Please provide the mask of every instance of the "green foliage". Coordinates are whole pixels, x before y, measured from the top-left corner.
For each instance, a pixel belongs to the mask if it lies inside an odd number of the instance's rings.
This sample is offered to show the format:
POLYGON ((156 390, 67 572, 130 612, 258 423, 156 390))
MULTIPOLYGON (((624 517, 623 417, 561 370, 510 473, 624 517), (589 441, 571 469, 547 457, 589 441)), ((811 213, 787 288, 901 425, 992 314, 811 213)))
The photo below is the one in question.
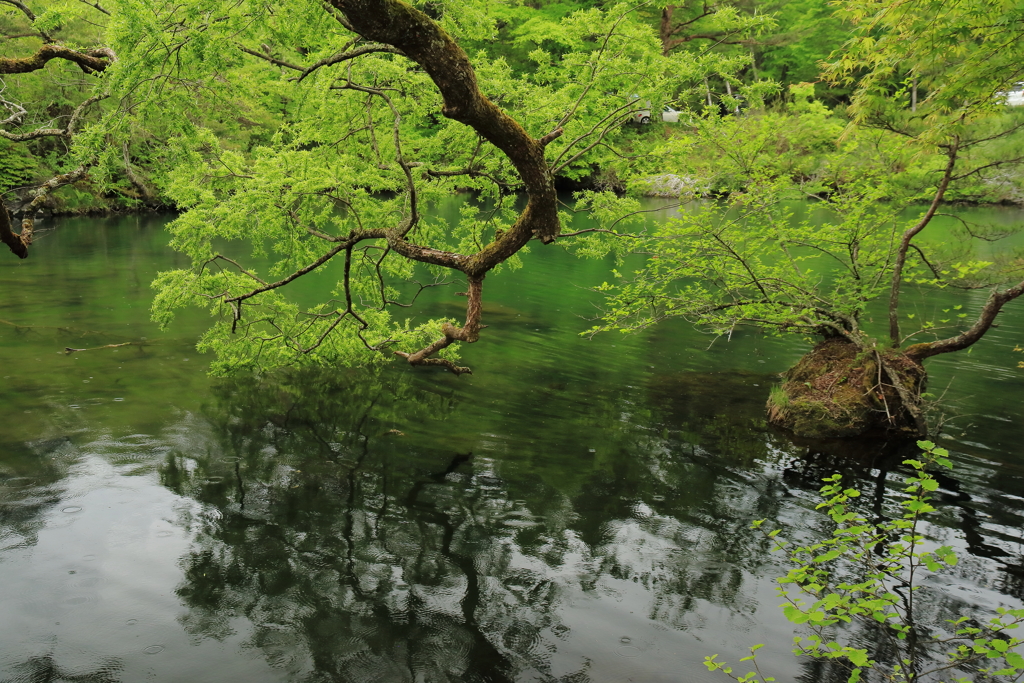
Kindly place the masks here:
POLYGON ((654 228, 644 246, 653 254, 649 262, 631 276, 604 288, 609 300, 602 322, 589 333, 617 329, 626 332, 642 329, 668 317, 683 317, 723 335, 741 324, 753 324, 777 331, 834 335, 863 313, 869 301, 884 293, 892 247, 892 236, 903 222, 897 218, 897 208, 877 201, 887 190, 878 186, 850 187, 822 201, 828 212, 802 218, 795 215, 786 200, 791 186, 787 178, 767 178, 754 159, 751 163, 754 181, 744 192, 734 192, 726 201, 704 201, 654 228))
MULTIPOLYGON (((934 467, 952 468, 947 451, 928 441, 920 441, 921 457, 904 461, 912 473, 906 480, 900 515, 891 519, 871 520, 855 504, 861 492, 843 486, 841 474, 826 478, 821 493, 824 500, 816 508, 825 512, 835 528, 831 536, 818 542, 794 547, 779 538, 779 531, 764 532, 762 520, 754 523, 777 550, 787 550, 792 569, 778 581, 786 619, 809 630, 811 635, 795 638, 795 655, 843 663, 849 673, 848 682, 855 683, 871 673, 887 681, 953 680, 968 683, 968 674, 1015 680, 1024 674, 1024 659, 1017 650, 1024 640, 1006 634, 1024 624, 1024 610, 998 608, 996 616, 984 620, 963 616, 943 624, 924 623, 919 608, 915 619, 915 597, 927 575, 957 565, 957 556, 949 545, 938 546, 926 536, 927 516, 936 510, 930 501, 940 484, 928 470, 934 467), (867 650, 844 642, 852 624, 880 630, 896 655, 893 662, 876 661, 867 650)), ((710 671, 718 670, 743 683, 772 682, 758 670, 739 677, 713 654, 704 661, 710 671)), ((755 661, 756 647, 742 661, 755 661)))
MULTIPOLYGON (((785 84, 814 83, 819 81, 819 64, 840 48, 849 37, 849 27, 844 25, 841 17, 837 16, 834 4, 820 0, 787 0, 783 2, 768 3, 763 10, 774 15, 777 26, 776 30, 763 37, 755 48, 757 68, 760 75, 785 84)), ((817 83, 815 88, 822 97, 837 98, 847 95, 842 89, 827 89, 824 83, 817 83)))
MULTIPOLYGON (((602 318, 585 335, 614 330, 632 333, 671 317, 682 317, 716 334, 729 334, 738 326, 751 325, 773 333, 815 334, 823 337, 882 334, 872 329, 866 313, 874 301, 888 296, 900 235, 920 221, 921 213, 908 216, 902 208, 918 196, 917 184, 903 175, 887 175, 890 159, 864 157, 863 148, 853 143, 828 160, 817 174, 806 179, 778 173, 786 155, 773 153, 776 135, 767 124, 749 138, 731 134, 740 125, 726 121, 706 134, 731 162, 726 170, 706 181, 731 192, 727 197, 701 200, 682 208, 677 216, 648 229, 632 246, 651 257, 632 273, 617 274, 617 279, 600 290, 607 296, 602 318), (809 196, 817 198, 818 207, 801 215, 794 215, 791 200, 809 196), (864 165, 829 176, 833 164, 846 157, 864 165), (827 178, 840 183, 830 189, 827 178)), ((926 287, 976 289, 1020 277, 1024 263, 1016 252, 1007 251, 988 260, 977 258, 974 246, 985 239, 1002 237, 982 227, 964 225, 952 231, 944 242, 932 242, 909 252, 903 282, 926 287)), ((969 324, 961 304, 924 319, 908 313, 909 336, 969 324)))
POLYGON ((1001 112, 1006 107, 996 91, 1006 89, 1019 79, 1020 39, 1024 32, 1024 7, 999 0, 987 0, 952 6, 938 0, 915 0, 894 6, 882 0, 849 0, 840 7, 840 14, 856 28, 852 38, 829 66, 827 73, 834 83, 858 85, 850 111, 862 122, 887 120, 898 127, 912 126, 921 140, 931 144, 946 142, 974 123, 1001 112), (922 95, 915 111, 907 106, 914 82, 922 95))
MULTIPOLYGON (((873 348, 879 332, 862 329, 862 317, 871 301, 888 296, 891 317, 899 319, 899 291, 904 284, 973 289, 1019 281, 1024 272, 1020 253, 1002 253, 988 261, 975 255, 975 246, 1000 235, 967 225, 943 245, 919 237, 935 215, 926 211, 910 222, 900 217, 901 208, 916 202, 1020 196, 1024 150, 1024 114, 1007 110, 997 92, 1018 77, 1019 50, 1007 48, 997 59, 989 60, 1001 42, 984 21, 1016 21, 1017 12, 998 3, 984 3, 978 13, 942 10, 941 3, 914 0, 891 12, 885 2, 849 0, 842 10, 856 32, 826 72, 833 83, 857 88, 847 122, 816 100, 811 84, 792 84, 790 110, 743 117, 704 117, 693 132, 675 136, 662 146, 669 159, 684 159, 665 171, 687 179, 694 197, 731 193, 725 201, 696 206, 647 237, 640 249, 652 259, 632 277, 605 288, 609 303, 601 322, 588 332, 640 329, 667 317, 681 316, 720 334, 746 323, 773 331, 845 337, 864 348, 873 348), (825 221, 792 220, 786 210, 786 198, 809 196, 820 199, 825 221), (911 107, 907 90, 912 82, 923 88, 918 105, 911 107), (930 39, 948 51, 940 59, 930 39), (936 58, 926 67, 920 53, 936 58)), ((947 315, 923 321, 907 336, 892 322, 887 333, 896 348, 914 335, 967 321, 947 315)))
MULTIPOLYGON (((94 177, 115 179, 123 156, 107 139, 131 139, 156 169, 155 184, 183 213, 171 225, 172 247, 186 254, 191 265, 159 276, 153 312, 160 324, 168 324, 179 307, 196 305, 209 309, 216 322, 199 346, 217 354, 216 373, 295 364, 330 365, 380 362, 394 350, 416 351, 450 319, 413 317, 403 310, 411 301, 410 283, 439 284, 451 273, 443 267, 418 265, 390 248, 385 237, 370 238, 350 252, 331 252, 332 245, 355 229, 393 228, 416 211, 419 220, 409 238, 416 244, 458 254, 475 254, 510 229, 520 213, 513 194, 522 184, 507 157, 469 127, 443 116, 440 93, 426 73, 401 56, 382 51, 312 71, 301 79, 287 64, 313 65, 361 42, 319 4, 296 0, 269 7, 255 2, 191 2, 161 9, 137 0, 120 0, 110 28, 114 48, 123 57, 109 75, 111 87, 123 104, 86 143, 97 160, 94 177), (281 287, 235 303, 228 300, 297 273, 317 280, 317 293, 281 287), (462 190, 474 193, 455 222, 432 218, 429 209, 462 190)), ((549 164, 563 177, 585 180, 596 168, 628 174, 632 161, 621 149, 643 144, 636 126, 625 126, 638 99, 662 104, 678 83, 696 74, 691 59, 662 56, 656 36, 626 5, 533 13, 534 26, 517 57, 529 61, 521 70, 493 47, 495 36, 524 8, 466 0, 430 5, 429 9, 470 54, 481 91, 537 138, 561 125, 565 133, 546 148, 549 164)), ((502 267, 519 267, 514 255, 502 267)))
POLYGON ((13 189, 21 187, 29 183, 34 177, 37 171, 37 163, 23 146, 15 145, 3 139, 0 139, 0 193, 4 193, 13 189))

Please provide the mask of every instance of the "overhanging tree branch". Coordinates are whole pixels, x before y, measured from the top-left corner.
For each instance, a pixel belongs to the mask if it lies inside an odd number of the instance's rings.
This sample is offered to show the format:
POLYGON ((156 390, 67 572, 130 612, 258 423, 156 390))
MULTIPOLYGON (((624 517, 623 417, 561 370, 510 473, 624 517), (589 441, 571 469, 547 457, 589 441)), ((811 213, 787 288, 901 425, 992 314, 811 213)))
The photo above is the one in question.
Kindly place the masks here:
MULTIPOLYGON (((482 282, 486 273, 516 253, 535 235, 547 244, 556 238, 560 230, 553 173, 545 158, 545 145, 561 133, 558 129, 541 139, 534 138, 479 90, 474 69, 462 48, 430 17, 400 0, 330 0, 329 4, 344 16, 342 23, 365 39, 390 46, 421 66, 428 74, 442 95, 444 116, 469 126, 508 157, 521 178, 528 197, 527 205, 509 230, 475 254, 465 256, 410 243, 405 237, 412 225, 411 215, 396 228, 387 231, 388 244, 393 251, 412 260, 453 268, 466 274, 469 284, 466 321, 462 329, 446 323, 443 328, 444 337, 415 353, 401 353, 411 365, 441 365, 458 375, 470 371, 447 360, 430 357, 457 341, 474 342, 479 338, 482 282)), ((408 164, 400 161, 408 181, 412 182, 408 164)))
POLYGON ((107 48, 99 48, 85 52, 81 52, 59 45, 45 44, 35 54, 24 58, 16 58, 0 57, 0 74, 28 73, 42 69, 52 59, 63 59, 77 64, 85 73, 90 74, 104 71, 114 61, 112 52, 107 48))
POLYGON ((906 355, 918 362, 935 355, 966 349, 982 338, 987 331, 991 328, 997 316, 1005 304, 1021 296, 1024 292, 1024 281, 1003 291, 993 290, 985 304, 978 318, 972 326, 956 336, 937 341, 915 344, 907 348, 906 355))

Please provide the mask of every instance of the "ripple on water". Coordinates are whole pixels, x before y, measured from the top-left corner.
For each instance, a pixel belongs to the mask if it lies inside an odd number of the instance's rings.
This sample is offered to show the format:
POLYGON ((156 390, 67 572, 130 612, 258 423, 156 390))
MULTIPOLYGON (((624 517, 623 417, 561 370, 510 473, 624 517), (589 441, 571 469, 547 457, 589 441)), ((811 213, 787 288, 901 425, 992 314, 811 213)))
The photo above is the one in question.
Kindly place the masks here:
POLYGON ((449 633, 432 639, 426 645, 427 652, 426 657, 427 661, 436 662, 442 669, 450 667, 455 668, 468 658, 472 645, 463 634, 449 633))
POLYGON ((66 606, 77 607, 97 600, 96 596, 77 595, 65 599, 61 602, 66 606))
POLYGON ((84 509, 80 506, 68 506, 61 509, 62 513, 70 514, 74 514, 82 511, 84 509))
POLYGON ((625 645, 617 647, 617 654, 624 657, 631 658, 640 657, 641 651, 637 647, 629 645, 625 645))
POLYGON ((71 588, 85 589, 94 588, 104 581, 101 577, 92 577, 77 575, 75 577, 64 584, 68 587, 71 588))
POLYGON ((1 486, 11 488, 23 488, 28 487, 34 484, 35 479, 27 477, 15 477, 2 481, 1 486))
POLYGON ((153 655, 158 653, 166 649, 161 645, 155 644, 146 647, 142 651, 147 654, 153 655))

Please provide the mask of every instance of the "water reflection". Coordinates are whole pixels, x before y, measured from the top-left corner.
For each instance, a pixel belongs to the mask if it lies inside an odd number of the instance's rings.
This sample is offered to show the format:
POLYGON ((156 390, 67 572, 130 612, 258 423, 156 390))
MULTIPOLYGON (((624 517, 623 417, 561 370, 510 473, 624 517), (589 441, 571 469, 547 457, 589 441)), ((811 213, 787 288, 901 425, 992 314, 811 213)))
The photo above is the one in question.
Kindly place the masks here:
MULTIPOLYGON (((842 672, 792 660, 790 625, 781 618, 771 579, 785 570, 748 523, 762 517, 800 541, 831 533, 814 508, 821 477, 840 471, 867 493, 858 503, 875 518, 897 514, 906 444, 794 442, 764 425, 763 406, 775 374, 799 357, 800 345, 738 332, 728 346, 671 323, 639 336, 581 341, 577 315, 588 308, 584 286, 606 280, 608 263, 577 261, 552 250, 538 250, 525 270, 493 276, 486 342, 465 350, 478 375, 463 378, 401 371, 309 373, 226 382, 211 389, 192 345, 203 321, 163 334, 145 322, 146 282, 169 266, 158 229, 117 222, 103 250, 91 242, 99 226, 85 221, 51 235, 59 252, 0 274, 10 289, 25 293, 43 279, 62 292, 51 309, 19 299, 0 317, 38 326, 30 332, 0 323, 5 369, 0 398, 11 409, 0 433, 0 680, 301 680, 550 681, 594 682, 705 680, 700 661, 714 651, 735 662, 752 643, 765 642, 764 662, 779 680, 836 681, 842 672), (152 346, 62 354, 63 347, 103 345, 67 336, 70 327, 152 339, 152 346)), ((1024 476, 1015 403, 1021 380, 956 369, 981 426, 946 444, 955 450, 956 471, 941 482, 940 510, 928 534, 957 548, 961 560, 954 572, 925 587, 925 614, 939 619, 1024 598, 1024 476)), ((1022 324, 1012 317, 971 355, 971 369, 1005 362, 995 342, 1020 338, 1022 324)), ((438 289, 426 293, 440 305, 456 296, 438 289)), ((853 634, 868 644, 878 633, 853 634)))
POLYGON ((65 437, 17 444, 0 444, 4 456, 0 462, 0 552, 34 546, 37 542, 39 533, 45 525, 45 515, 60 505, 64 495, 62 482, 78 455, 77 450, 70 440, 65 437))
MULTIPOLYGON (((662 377, 647 387, 657 408, 632 424, 618 451, 562 479, 516 465, 539 454, 522 452, 502 458, 444 447, 445 424, 458 422, 459 400, 419 388, 408 378, 306 373, 279 379, 264 378, 221 385, 206 410, 209 440, 201 449, 169 454, 159 473, 164 486, 204 503, 201 518, 180 521, 198 532, 184 561, 185 579, 175 592, 189 609, 179 622, 197 640, 231 637, 240 617, 253 626, 245 644, 294 676, 319 675, 330 680, 418 680, 447 681, 594 680, 587 658, 574 651, 581 626, 565 617, 571 603, 584 597, 625 601, 651 621, 680 632, 720 631, 722 624, 709 624, 705 612, 724 608, 736 619, 752 624, 761 606, 750 585, 765 570, 778 573, 763 537, 748 530, 751 519, 764 518, 808 536, 828 532, 821 520, 806 519, 821 477, 842 469, 874 490, 861 501, 879 517, 893 514, 900 474, 891 472, 905 452, 897 445, 880 443, 857 463, 825 448, 802 453, 762 427, 762 440, 748 436, 762 421, 760 407, 744 390, 750 376, 718 377, 713 387, 731 410, 707 410, 708 377, 690 376, 680 383, 662 377), (407 439, 397 426, 434 423, 434 438, 407 439), (566 673, 564 655, 576 663, 566 673)), ((938 618, 967 608, 963 600, 935 592, 927 603, 938 618)), ((641 652, 626 635, 617 647, 621 658, 641 652)), ((812 680, 829 680, 834 674, 815 668, 812 680)))
POLYGON ((543 524, 511 494, 487 462, 475 460, 472 453, 421 453, 401 446, 402 434, 392 426, 396 418, 441 420, 453 406, 442 395, 410 391, 407 383, 386 384, 364 376, 311 376, 307 373, 284 382, 252 381, 222 387, 208 413, 217 439, 205 456, 170 455, 159 476, 166 486, 206 503, 212 511, 184 562, 185 580, 176 592, 190 609, 181 624, 197 638, 225 638, 235 617, 244 616, 254 624, 249 644, 262 651, 271 663, 296 674, 308 669, 331 680, 456 680, 509 681, 526 666, 543 672, 545 656, 537 647, 542 632, 565 630, 550 607, 559 599, 556 584, 526 567, 516 567, 516 536, 543 524))
POLYGON ((76 669, 66 669, 57 664, 51 652, 45 655, 31 657, 25 661, 10 667, 10 677, 4 680, 13 683, 120 683, 123 664, 116 658, 108 658, 92 668, 76 669))
MULTIPOLYGON (((251 676, 248 680, 553 681, 671 680, 678 659, 696 667, 704 655, 775 638, 774 672, 809 682, 840 680, 843 670, 788 659, 789 627, 777 615, 770 579, 784 571, 762 537, 749 530, 751 520, 765 518, 799 540, 829 534, 828 525, 812 511, 821 477, 840 471, 867 493, 858 503, 876 519, 897 514, 906 444, 865 444, 856 458, 831 444, 793 443, 764 427, 760 397, 749 390, 757 375, 683 373, 653 377, 639 385, 586 396, 595 411, 566 420, 560 431, 538 421, 502 432, 492 423, 467 448, 468 432, 485 424, 462 384, 438 385, 415 374, 384 371, 298 373, 225 382, 215 387, 199 411, 176 415, 158 434, 67 436, 8 448, 3 464, 2 536, 7 549, 35 547, 57 518, 90 526, 101 508, 153 498, 152 472, 172 499, 138 517, 139 529, 128 534, 136 554, 175 541, 153 559, 171 571, 174 607, 160 611, 190 638, 190 650, 174 644, 167 626, 152 630, 113 660, 100 645, 85 663, 65 659, 69 642, 51 622, 36 629, 64 649, 18 649, 0 661, 6 680, 130 680, 146 660, 188 655, 196 667, 233 675, 237 653, 220 660, 208 646, 257 654, 273 674, 251 676), (604 427, 586 438, 595 448, 579 449, 580 433, 595 419, 604 427)), ((941 513, 928 534, 958 547, 962 557, 955 574, 923 588, 920 617, 931 622, 993 607, 1020 595, 1020 503, 992 489, 994 472, 975 461, 940 480, 941 513)), ((110 603, 95 630, 100 641, 153 612, 135 608, 126 592, 110 603)), ((67 559, 67 600, 87 596, 90 610, 115 574, 86 573, 67 559)), ((870 629, 851 636, 884 659, 886 642, 870 629)), ((37 609, 59 625, 68 606, 35 606, 18 613, 23 621, 37 609)), ((92 559, 106 551, 84 545, 74 553, 92 559)))

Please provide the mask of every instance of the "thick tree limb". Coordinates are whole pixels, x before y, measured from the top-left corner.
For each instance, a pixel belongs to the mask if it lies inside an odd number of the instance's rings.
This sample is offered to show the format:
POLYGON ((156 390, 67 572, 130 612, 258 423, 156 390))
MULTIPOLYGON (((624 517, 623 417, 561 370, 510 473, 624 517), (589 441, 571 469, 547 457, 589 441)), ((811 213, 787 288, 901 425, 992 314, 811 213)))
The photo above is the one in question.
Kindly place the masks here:
POLYGON ((907 348, 906 355, 918 362, 932 356, 964 349, 981 339, 992 326, 996 317, 1004 305, 1024 294, 1024 280, 1022 282, 1001 292, 997 290, 992 291, 978 318, 972 326, 956 336, 937 341, 915 344, 907 348))
POLYGON ((13 232, 13 229, 10 215, 6 205, 0 197, 0 241, 7 245, 10 251, 22 259, 27 258, 28 254, 28 246, 19 234, 13 232))
POLYGON ((888 311, 889 315, 889 330, 891 343, 894 348, 900 345, 899 302, 903 270, 912 239, 918 235, 930 222, 934 216, 943 198, 956 166, 959 138, 957 138, 949 149, 948 156, 948 161, 941 180, 929 208, 919 221, 905 232, 897 249, 896 258, 894 262, 888 311))
MULTIPOLYGON (((466 54, 442 28, 425 14, 400 0, 329 0, 328 4, 337 10, 342 24, 367 40, 390 46, 422 66, 442 94, 444 116, 469 126, 507 156, 521 178, 528 197, 527 206, 509 230, 475 254, 461 255, 410 243, 405 237, 415 223, 415 215, 410 215, 387 233, 388 247, 405 258, 455 269, 465 273, 469 282, 466 322, 461 329, 446 323, 443 337, 415 353, 398 353, 413 365, 440 365, 458 375, 469 373, 469 369, 432 356, 457 341, 472 343, 479 339, 482 281, 487 272, 519 251, 535 236, 547 243, 553 241, 560 231, 553 171, 545 159, 545 146, 562 133, 558 128, 540 140, 534 138, 479 90, 474 70, 466 54)), ((410 165, 398 159, 411 184, 410 165)))
POLYGON ((330 4, 342 13, 353 30, 366 39, 393 46, 424 68, 440 91, 444 101, 442 113, 447 117, 468 125, 506 154, 523 180, 530 201, 520 218, 501 240, 494 242, 470 259, 461 270, 471 276, 480 276, 518 251, 536 234, 546 243, 554 239, 559 230, 554 179, 544 157, 544 145, 530 135, 515 121, 480 92, 473 68, 466 54, 445 31, 425 14, 400 0, 330 0, 330 4))
POLYGON ((50 60, 59 58, 76 63, 86 73, 102 72, 113 62, 112 53, 109 49, 100 48, 86 52, 80 52, 60 45, 48 44, 42 46, 34 55, 23 58, 16 58, 0 57, 0 74, 26 73, 42 69, 50 60))

